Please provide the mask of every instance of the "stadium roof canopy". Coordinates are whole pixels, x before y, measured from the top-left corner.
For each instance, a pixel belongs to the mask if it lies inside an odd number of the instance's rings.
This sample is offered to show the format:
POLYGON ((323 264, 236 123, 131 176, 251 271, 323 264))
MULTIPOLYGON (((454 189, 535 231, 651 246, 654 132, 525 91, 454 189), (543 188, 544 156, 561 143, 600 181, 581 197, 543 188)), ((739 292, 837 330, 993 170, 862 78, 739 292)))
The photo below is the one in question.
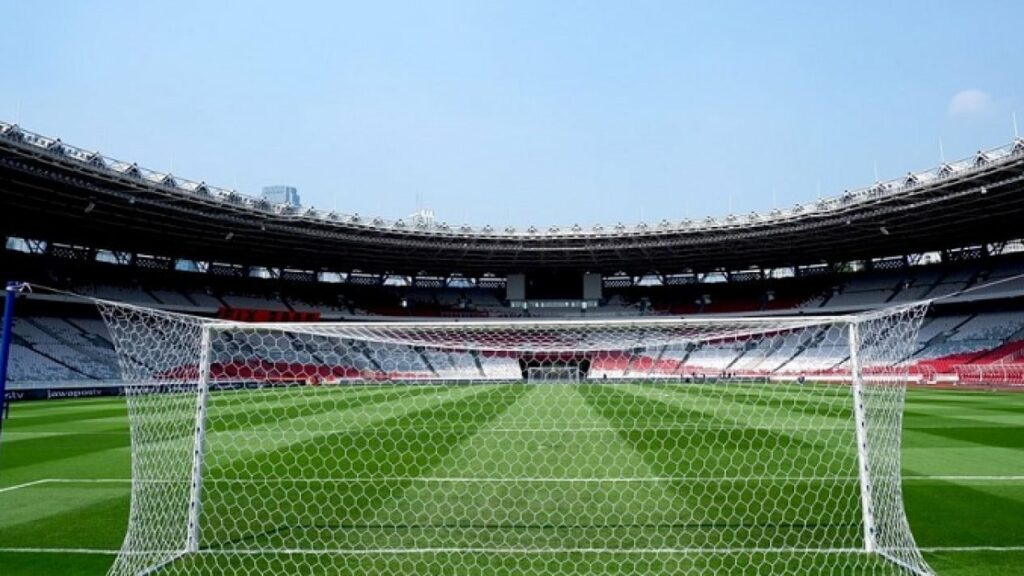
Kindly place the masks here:
POLYGON ((2 234, 109 250, 266 267, 401 274, 502 274, 543 270, 643 274, 779 268, 929 252, 1021 238, 1024 219, 1024 140, 926 171, 787 210, 714 219, 650 224, 534 229, 452 227, 445 224, 411 223, 282 206, 123 162, 0 122, 0 193, 2 234))

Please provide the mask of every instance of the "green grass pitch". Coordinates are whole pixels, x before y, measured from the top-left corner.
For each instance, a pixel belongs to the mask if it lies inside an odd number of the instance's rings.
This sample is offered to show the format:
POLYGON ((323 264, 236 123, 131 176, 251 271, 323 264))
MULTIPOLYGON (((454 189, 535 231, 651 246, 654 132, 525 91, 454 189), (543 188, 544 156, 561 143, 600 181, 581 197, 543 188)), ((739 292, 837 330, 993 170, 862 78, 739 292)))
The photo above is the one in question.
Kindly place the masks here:
MULTIPOLYGON (((816 493, 821 487, 787 485, 783 480, 700 492, 662 480, 691 474, 693 462, 743 455, 750 475, 771 473, 776 460, 759 460, 749 454, 786 454, 779 448, 814 441, 814 429, 843 414, 847 389, 822 387, 826 407, 805 404, 784 389, 745 396, 740 386, 718 408, 734 402, 737 416, 790 409, 799 428, 744 431, 737 421, 707 422, 707 413, 688 408, 685 390, 668 402, 658 386, 566 385, 503 385, 467 387, 387 386, 341 393, 323 388, 228 393, 211 401, 210 457, 203 547, 286 547, 313 542, 331 548, 388 548, 501 546, 578 547, 609 537, 643 546, 696 547, 787 538, 795 545, 805 536, 843 543, 856 538, 857 526, 830 521, 830 507, 847 505, 856 484, 816 493), (808 495, 809 504, 770 518, 771 534, 728 525, 673 523, 694 508, 713 507, 727 519, 751 513, 745 506, 796 492, 808 495), (304 469, 305 492, 265 485, 231 488, 255 469, 267 477, 285 477, 304 469), (709 428, 715 440, 695 451, 671 436, 687 432, 663 425, 685 422, 709 428), (286 520, 316 515, 316 508, 346 511, 329 524, 286 520), (571 479, 629 477, 643 468, 651 482, 577 481, 571 479), (279 499, 274 513, 237 514, 237 508, 255 510, 261 498, 279 499), (449 485, 435 479, 490 477, 497 481, 449 485), (337 481, 367 475, 389 479, 366 483, 337 481), (538 483, 502 482, 503 477, 547 479, 538 483), (486 522, 487 509, 500 515, 486 522), (364 529, 389 524, 389 531, 364 529)), ((46 574, 81 575, 106 573, 127 524, 130 466, 129 440, 124 399, 80 399, 14 404, 0 448, 0 573, 9 576, 46 574)), ((910 390, 906 409, 903 453, 904 493, 913 532, 930 565, 941 575, 999 576, 1024 573, 1024 394, 910 390)), ((505 574, 560 572, 572 564, 582 573, 624 573, 637 567, 598 555, 554 558, 483 553, 458 573, 505 574)), ((451 558, 419 556, 415 559, 307 559, 308 573, 389 573, 430 571, 431 566, 452 569, 451 558)), ((761 573, 700 558, 714 573, 761 573)), ((196 573, 218 573, 224 566, 202 558, 192 567, 196 573)), ((851 453, 839 451, 827 457, 835 466, 847 466, 851 453)), ((264 568, 287 570, 288 561, 262 558, 264 568)), ((647 568, 654 575, 672 569, 654 559, 647 568)), ((808 574, 825 572, 811 564, 796 568, 808 574)), ((757 557, 764 566, 780 560, 757 557)))

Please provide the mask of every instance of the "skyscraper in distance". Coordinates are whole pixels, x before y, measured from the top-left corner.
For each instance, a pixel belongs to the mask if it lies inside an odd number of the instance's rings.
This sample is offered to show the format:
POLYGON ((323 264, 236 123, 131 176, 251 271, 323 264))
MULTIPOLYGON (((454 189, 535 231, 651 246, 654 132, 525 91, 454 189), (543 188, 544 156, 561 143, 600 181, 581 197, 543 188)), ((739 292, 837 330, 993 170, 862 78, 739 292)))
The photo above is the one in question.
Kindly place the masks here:
POLYGON ((262 190, 262 198, 272 203, 288 205, 294 207, 300 206, 301 202, 299 194, 296 187, 284 185, 276 185, 274 186, 265 186, 262 190))

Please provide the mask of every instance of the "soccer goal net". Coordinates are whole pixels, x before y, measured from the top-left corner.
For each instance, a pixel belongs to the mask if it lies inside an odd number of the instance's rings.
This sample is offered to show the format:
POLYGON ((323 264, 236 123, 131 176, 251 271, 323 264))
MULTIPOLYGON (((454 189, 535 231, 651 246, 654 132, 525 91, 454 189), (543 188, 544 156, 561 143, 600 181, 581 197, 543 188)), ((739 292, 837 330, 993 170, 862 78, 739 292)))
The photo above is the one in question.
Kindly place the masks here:
POLYGON ((130 306, 100 303, 115 343, 127 388, 132 440, 132 493, 127 535, 110 575, 276 574, 687 574, 932 574, 915 545, 904 511, 900 482, 900 436, 907 366, 925 306, 907 306, 858 316, 550 321, 268 324, 244 324, 183 316, 130 306))

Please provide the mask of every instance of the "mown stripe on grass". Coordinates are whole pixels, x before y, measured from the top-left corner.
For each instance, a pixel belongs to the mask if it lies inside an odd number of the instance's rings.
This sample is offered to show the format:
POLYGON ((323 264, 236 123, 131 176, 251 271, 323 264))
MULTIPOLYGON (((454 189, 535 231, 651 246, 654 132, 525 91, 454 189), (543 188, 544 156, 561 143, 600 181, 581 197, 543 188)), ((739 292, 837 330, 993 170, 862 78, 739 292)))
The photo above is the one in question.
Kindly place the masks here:
MULTIPOLYGON (((343 409, 237 429, 219 431, 208 435, 206 451, 208 456, 207 465, 214 469, 234 466, 233 462, 249 460, 263 453, 286 451, 288 446, 302 444, 324 435, 353 431, 374 427, 387 420, 430 407, 480 393, 485 390, 485 386, 465 386, 461 387, 426 387, 422 396, 392 398, 387 401, 364 404, 351 409, 343 409)), ((408 387, 407 394, 421 388, 408 387)))
POLYGON ((1020 417, 1004 414, 983 411, 972 409, 966 409, 954 412, 952 411, 930 412, 922 410, 919 406, 915 405, 904 409, 905 427, 924 430, 935 428, 970 428, 978 426, 1020 428, 1020 417))
POLYGON ((918 544, 927 547, 950 546, 1007 546, 1024 545, 1024 534, 1021 530, 1021 520, 1024 516, 1024 485, 1019 484, 983 483, 963 483, 954 481, 930 480, 904 483, 903 489, 907 511, 918 544))
POLYGON ((681 479, 670 484, 695 507, 692 521, 718 533, 723 544, 789 546, 805 543, 855 545, 860 536, 859 494, 856 481, 827 483, 804 480, 797 475, 790 479, 750 483, 749 478, 777 475, 780 470, 796 469, 804 475, 828 475, 839 466, 821 466, 821 449, 816 443, 773 430, 717 429, 681 431, 644 429, 643 424, 645 416, 657 415, 656 421, 697 419, 707 422, 723 416, 720 412, 712 413, 644 394, 641 387, 580 385, 577 389, 613 425, 620 426, 620 434, 644 456, 650 466, 666 476, 681 479), (697 487, 682 480, 696 473, 732 477, 738 480, 697 487))
POLYGON ((833 391, 819 387, 766 383, 756 386, 746 386, 740 387, 730 384, 659 385, 645 382, 645 386, 664 391, 679 393, 689 398, 707 398, 709 407, 714 399, 732 404, 736 410, 744 411, 742 405, 751 406, 752 416, 784 414, 791 420, 801 419, 801 415, 847 422, 852 421, 852 397, 847 387, 842 395, 827 393, 833 391))
POLYGON ((35 546, 42 542, 57 542, 69 547, 111 547, 120 545, 128 515, 129 495, 127 487, 98 485, 67 487, 55 485, 42 484, 17 493, 3 495, 0 501, 9 512, 0 526, 0 542, 7 546, 35 546))
MULTIPOLYGON (((790 444, 790 439, 798 439, 805 444, 817 446, 817 450, 806 454, 815 454, 819 462, 827 462, 831 456, 841 461, 841 467, 834 471, 854 470, 856 456, 852 415, 849 419, 831 416, 813 416, 787 410, 785 405, 762 404, 723 396, 717 389, 704 386, 695 386, 656 388, 646 385, 619 385, 627 392, 700 413, 702 417, 695 428, 706 433, 728 425, 733 429, 754 432, 764 431, 774 433, 790 444)), ((758 393, 763 396, 775 394, 774 388, 762 388, 758 393)))
POLYGON ((405 477, 411 480, 333 484, 328 488, 311 484, 289 492, 285 499, 278 488, 270 485, 220 488, 218 482, 206 483, 205 490, 203 542, 205 547, 259 546, 266 542, 303 542, 310 533, 328 532, 340 537, 363 537, 359 529, 346 531, 345 526, 379 523, 378 511, 396 501, 412 483, 411 479, 428 471, 485 425, 513 405, 524 391, 520 386, 499 385, 479 388, 466 397, 450 397, 444 402, 404 413, 375 423, 373 427, 322 434, 297 444, 291 444, 217 469, 212 477, 220 480, 255 473, 268 477, 300 476, 314 481, 319 476, 333 474, 363 477, 384 476, 405 477), (417 423, 462 424, 428 429, 417 423))
POLYGON ((304 399, 310 401, 325 396, 329 396, 340 393, 356 395, 365 393, 384 392, 406 388, 408 386, 388 385, 364 385, 339 384, 319 386, 270 386, 259 388, 247 388, 216 390, 211 392, 210 400, 215 400, 222 409, 233 407, 246 407, 255 404, 266 403, 270 404, 281 401, 300 401, 304 399))
POLYGON ((1024 427, 995 426, 997 427, 976 426, 972 427, 922 428, 914 428, 912 433, 950 440, 959 443, 965 443, 992 448, 1024 449, 1024 427))
MULTIPOLYGON (((783 461, 796 469, 809 469, 801 465, 813 464, 804 460, 795 461, 790 458, 812 458, 820 464, 828 460, 822 456, 822 450, 837 450, 850 460, 850 465, 835 469, 809 468, 819 474, 852 470, 856 454, 852 440, 848 444, 844 441, 853 436, 842 430, 825 434, 820 430, 808 430, 803 433, 795 433, 792 429, 776 430, 769 427, 751 426, 759 423, 759 419, 746 408, 717 397, 709 398, 703 395, 662 394, 643 386, 616 384, 591 388, 579 387, 591 392, 591 400, 602 389, 616 400, 613 407, 606 404, 603 412, 609 423, 625 430, 636 431, 673 438, 677 443, 703 452, 724 466, 738 451, 743 453, 737 460, 740 467, 731 469, 735 473, 762 476, 783 461), (650 428, 650 424, 697 423, 688 428, 677 430, 668 427, 663 430, 650 428), (767 455, 773 459, 767 462, 750 457, 767 455), (789 459, 778 459, 783 452, 789 459)), ((775 423, 776 414, 769 414, 772 418, 767 424, 775 423)))
POLYGON ((641 457, 568 385, 522 384, 527 392, 500 417, 478 431, 429 472, 432 477, 464 477, 452 482, 416 482, 414 489, 405 490, 402 504, 381 509, 382 530, 368 530, 359 543, 366 547, 422 548, 426 546, 547 548, 551 547, 601 545, 613 540, 630 541, 635 546, 677 544, 684 531, 672 528, 683 507, 674 503, 678 495, 659 479, 651 479, 652 471, 641 457), (533 424, 535 432, 509 432, 509 422, 533 424), (601 424, 602 432, 573 433, 575 426, 591 430, 601 424), (610 483, 599 476, 613 477, 610 483))
POLYGON ((221 431, 248 429, 268 424, 279 425, 283 422, 310 417, 319 414, 353 409, 366 405, 384 402, 438 392, 436 387, 411 387, 370 390, 336 390, 331 394, 322 394, 312 398, 303 395, 297 398, 284 396, 277 398, 272 402, 252 402, 247 405, 236 405, 234 410, 226 411, 217 398, 211 398, 208 409, 209 419, 209 432, 214 433, 221 431))
MULTIPOLYGON (((347 426, 345 415, 369 413, 382 407, 405 402, 419 395, 437 394, 441 387, 408 387, 362 391, 349 395, 346 389, 337 390, 337 402, 319 407, 293 399, 294 407, 288 404, 288 392, 299 390, 292 388, 281 388, 276 401, 272 403, 260 402, 249 406, 235 405, 225 412, 214 402, 208 412, 206 444, 207 466, 214 466, 221 460, 231 460, 259 450, 272 450, 276 447, 305 440, 316 434, 318 430, 309 425, 325 415, 331 416, 325 423, 329 431, 338 426, 347 426), (221 425, 223 421, 232 422, 232 428, 221 425), (276 419, 266 417, 270 412, 274 412, 276 419)), ((148 442, 146 449, 152 451, 167 449, 180 452, 184 441, 190 446, 194 432, 190 420, 185 419, 173 431, 164 430, 160 440, 148 442)))
MULTIPOLYGON (((30 427, 66 423, 69 419, 69 413, 46 413, 42 414, 22 413, 18 411, 12 411, 11 422, 16 421, 20 427, 30 427)), ((105 419, 122 419, 128 414, 122 398, 119 406, 111 407, 98 407, 75 414, 73 419, 77 422, 105 419)))
POLYGON ((88 455, 117 450, 126 450, 131 442, 127 435, 81 433, 76 435, 64 435, 57 437, 40 437, 20 438, 14 441, 4 441, 3 466, 5 473, 32 466, 65 460, 78 459, 88 455))
POLYGON ((25 430, 20 427, 13 429, 4 429, 3 434, 3 443, 5 447, 13 446, 19 442, 36 439, 48 439, 55 442, 60 442, 62 437, 73 436, 113 436, 124 437, 130 434, 123 421, 113 426, 105 426, 86 429, 50 430, 25 430))

